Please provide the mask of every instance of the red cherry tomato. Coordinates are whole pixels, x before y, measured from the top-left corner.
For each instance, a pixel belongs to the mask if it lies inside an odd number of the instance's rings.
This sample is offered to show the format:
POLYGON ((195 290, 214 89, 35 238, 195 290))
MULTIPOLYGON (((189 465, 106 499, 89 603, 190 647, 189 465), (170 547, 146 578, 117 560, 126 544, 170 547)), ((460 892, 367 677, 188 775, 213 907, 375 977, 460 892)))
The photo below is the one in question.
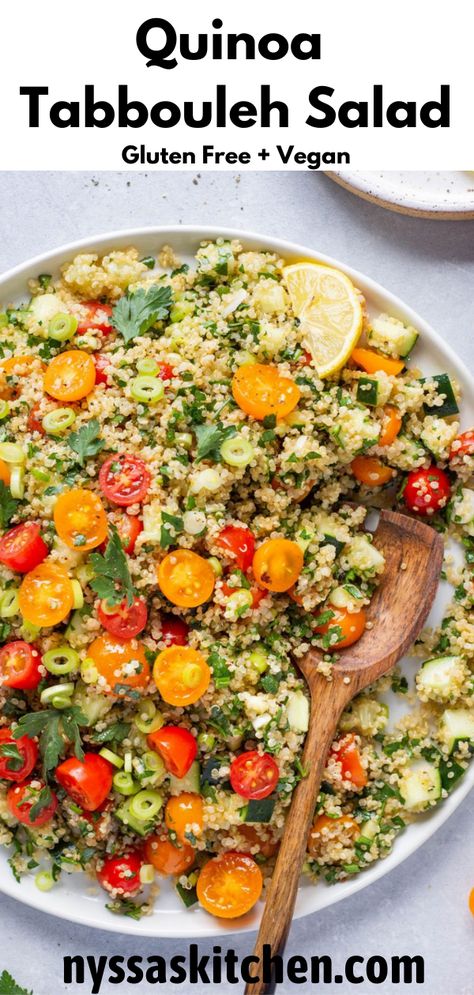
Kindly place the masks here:
POLYGON ((255 548, 255 540, 253 535, 250 530, 244 527, 227 525, 220 533, 216 540, 216 544, 223 549, 232 554, 232 565, 245 572, 251 567, 253 560, 255 548))
POLYGON ((337 749, 332 749, 330 753, 330 758, 340 763, 342 776, 344 780, 351 781, 355 788, 363 788, 367 783, 368 779, 366 770, 362 765, 360 753, 356 744, 355 738, 353 734, 347 734, 337 745, 337 749))
POLYGON ((273 757, 266 753, 261 754, 255 750, 242 753, 232 760, 230 771, 230 780, 233 790, 244 798, 253 799, 264 799, 274 791, 279 779, 279 768, 273 757))
POLYGON ((300 357, 299 361, 301 365, 309 366, 312 362, 312 354, 307 350, 303 350, 302 356, 300 357))
POLYGON ((106 799, 112 787, 112 768, 109 762, 99 755, 90 753, 85 755, 83 761, 73 757, 68 758, 56 768, 55 775, 57 781, 77 804, 87 811, 96 811, 106 799))
MULTIPOLYGON (((262 600, 268 597, 269 592, 261 588, 256 585, 252 585, 250 589, 250 593, 252 597, 252 604, 251 606, 252 610, 258 608, 262 600)), ((221 593, 226 597, 230 597, 238 589, 240 585, 232 586, 225 581, 223 581, 221 587, 221 593)))
POLYGON ((159 371, 157 375, 160 380, 165 381, 169 381, 173 378, 174 374, 174 370, 172 366, 166 363, 161 363, 159 371))
POLYGON ((451 488, 449 479, 445 472, 434 465, 426 469, 418 469, 409 473, 403 494, 405 504, 409 510, 423 516, 430 516, 446 506, 450 496, 451 488))
POLYGON ((138 851, 133 851, 125 855, 106 858, 101 869, 97 871, 97 878, 100 884, 105 890, 130 895, 139 891, 142 886, 140 879, 140 872, 143 861, 142 855, 138 851))
POLYGON ((108 371, 110 370, 110 361, 108 355, 101 353, 97 353, 93 356, 95 364, 95 384, 105 384, 107 387, 112 385, 109 381, 108 371))
POLYGON ((31 774, 36 764, 38 756, 38 746, 35 740, 31 739, 26 735, 15 739, 10 730, 3 727, 0 731, 0 778, 11 781, 17 782, 21 782, 31 774), (21 756, 21 766, 18 766, 20 761, 3 752, 3 748, 15 746, 21 756))
POLYGON ((452 445, 449 457, 450 461, 457 460, 462 461, 464 457, 474 456, 474 429, 470 429, 458 436, 454 441, 452 445))
POLYGON ((42 435, 46 435, 42 424, 42 420, 38 417, 39 403, 35 403, 32 407, 29 412, 27 422, 27 429, 30 433, 37 432, 42 435))
POLYGON ((0 562, 12 570, 23 573, 29 572, 44 561, 49 552, 48 547, 42 538, 40 532, 40 525, 32 522, 27 522, 10 529, 0 540, 0 562))
POLYGON ((146 600, 142 597, 135 597, 130 607, 125 598, 120 605, 114 607, 113 611, 108 610, 107 601, 101 600, 98 610, 98 617, 102 626, 115 637, 126 640, 134 638, 145 629, 148 615, 146 600))
MULTIPOLYGON (((129 515, 117 508, 108 518, 117 529, 124 551, 128 555, 133 554, 138 536, 143 530, 143 520, 136 515, 129 515)), ((99 547, 101 552, 105 551, 108 541, 108 536, 104 543, 99 547)))
POLYGON ((99 481, 101 489, 108 500, 120 506, 126 506, 143 501, 151 482, 151 474, 143 460, 132 455, 116 455, 108 458, 103 464, 99 473, 99 481))
POLYGON ((84 334, 90 330, 97 331, 101 331, 104 335, 108 335, 112 330, 112 326, 109 320, 112 315, 112 306, 101 303, 97 301, 82 302, 82 305, 85 310, 85 314, 83 318, 79 320, 76 334, 80 335, 84 334))
POLYGON ((173 726, 165 726, 147 736, 147 742, 151 749, 159 753, 164 761, 167 770, 174 776, 178 778, 183 778, 189 770, 197 754, 197 741, 187 729, 173 726))
POLYGON ((182 646, 187 644, 189 632, 189 627, 185 621, 172 615, 161 615, 161 638, 167 646, 175 645, 182 646))
POLYGON ((44 782, 35 778, 21 784, 10 787, 7 793, 7 805, 12 815, 21 823, 29 827, 40 827, 51 820, 58 806, 58 800, 53 791, 49 803, 42 808, 38 814, 31 816, 32 807, 40 800, 40 793, 45 787, 44 782))
POLYGON ((37 649, 24 641, 18 640, 6 644, 0 651, 0 686, 22 690, 34 690, 38 685, 42 677, 40 670, 41 656, 37 649))

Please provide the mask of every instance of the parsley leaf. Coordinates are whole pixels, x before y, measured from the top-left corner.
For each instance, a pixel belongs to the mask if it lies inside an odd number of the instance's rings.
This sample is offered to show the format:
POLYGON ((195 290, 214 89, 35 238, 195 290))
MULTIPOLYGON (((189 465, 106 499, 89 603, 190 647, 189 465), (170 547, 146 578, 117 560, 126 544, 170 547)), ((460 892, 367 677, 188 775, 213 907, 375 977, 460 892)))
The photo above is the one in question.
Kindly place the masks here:
POLYGON ((130 731, 130 724, 122 721, 118 721, 113 723, 105 729, 98 731, 94 731, 89 738, 95 744, 102 744, 114 741, 118 743, 123 741, 128 735, 130 731))
POLYGON ((105 443, 100 437, 100 428, 98 420, 94 418, 77 431, 69 434, 67 441, 72 450, 77 454, 79 464, 83 467, 86 460, 90 457, 97 455, 104 447, 105 443))
POLYGON ((80 737, 79 727, 88 724, 87 718, 77 706, 71 706, 60 711, 51 709, 28 713, 21 716, 13 733, 14 739, 19 739, 23 734, 31 737, 40 736, 40 750, 43 761, 43 772, 45 779, 49 771, 56 767, 59 760, 65 755, 68 741, 73 743, 76 757, 81 760, 84 758, 80 737))
POLYGON ((117 529, 112 525, 109 540, 104 554, 92 553, 90 560, 95 575, 89 584, 100 598, 106 600, 108 605, 112 607, 119 604, 126 598, 128 606, 132 605, 135 593, 131 578, 127 559, 117 529))
POLYGON ((122 899, 117 899, 109 904, 105 904, 107 909, 114 914, 127 916, 138 921, 140 920, 145 913, 142 905, 136 904, 129 898, 124 898, 122 899))
POLYGON ((147 289, 140 288, 133 293, 128 292, 118 301, 113 310, 111 323, 123 336, 126 344, 137 336, 145 334, 158 320, 162 320, 168 317, 172 299, 171 287, 163 286, 153 286, 147 289))
POLYGON ((34 821, 43 811, 46 808, 50 805, 53 799, 52 793, 49 786, 45 785, 40 791, 37 799, 32 806, 29 813, 29 817, 31 821, 34 821))
POLYGON ((176 538, 179 533, 183 532, 184 528, 183 518, 171 515, 163 511, 161 514, 161 525, 160 544, 161 548, 165 549, 176 543, 176 538))
POLYGON ((210 458, 216 462, 221 462, 221 457, 220 451, 222 445, 225 440, 232 437, 237 434, 234 426, 230 426, 225 428, 219 423, 212 425, 197 425, 195 431, 198 445, 195 460, 196 463, 206 458, 210 458))
POLYGON ((0 976, 0 991, 1 995, 33 995, 32 991, 19 986, 17 982, 13 978, 5 969, 0 976))
POLYGON ((24 760, 16 744, 7 742, 0 746, 0 756, 3 758, 8 758, 6 765, 6 768, 10 771, 19 772, 24 765, 24 760))
POLYGON ((2 529, 6 529, 16 511, 18 505, 18 501, 12 498, 10 490, 3 481, 0 481, 0 526, 2 529))

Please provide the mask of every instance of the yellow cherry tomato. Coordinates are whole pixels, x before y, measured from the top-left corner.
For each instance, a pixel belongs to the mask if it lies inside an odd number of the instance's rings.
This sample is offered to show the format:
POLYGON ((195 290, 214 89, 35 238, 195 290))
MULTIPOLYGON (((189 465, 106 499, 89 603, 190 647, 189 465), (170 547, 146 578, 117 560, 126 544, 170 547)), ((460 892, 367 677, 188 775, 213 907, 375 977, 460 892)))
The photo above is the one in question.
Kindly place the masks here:
POLYGON ((367 622, 367 616, 364 608, 359 609, 357 612, 350 612, 345 608, 338 608, 330 606, 332 616, 330 620, 323 624, 315 627, 315 632, 321 635, 327 635, 332 629, 338 638, 327 648, 327 651, 337 651, 352 645, 361 638, 365 630, 367 622))
POLYGON ((263 420, 266 416, 275 415, 279 420, 285 417, 296 407, 301 395, 300 390, 293 380, 280 374, 278 368, 272 365, 256 364, 244 364, 237 369, 232 381, 232 392, 235 400, 239 406, 245 413, 258 420, 263 420))
POLYGON ((98 546, 106 539, 108 530, 106 513, 99 497, 92 491, 80 488, 76 488, 59 495, 54 508, 54 521, 57 533, 68 547, 82 551, 88 551, 98 546))
POLYGON ((200 871, 197 886, 197 896, 202 907, 211 914, 220 918, 231 919, 246 914, 255 904, 261 895, 263 883, 262 874, 256 862, 249 855, 230 851, 208 861, 200 871))
POLYGON ((165 807, 165 824, 169 831, 175 834, 178 840, 184 844, 189 842, 185 833, 191 833, 196 837, 201 834, 203 825, 203 801, 200 795, 189 792, 184 792, 179 795, 170 797, 165 807))
POLYGON ((314 821, 309 834, 307 846, 309 852, 312 857, 319 857, 325 841, 333 842, 338 840, 341 836, 346 837, 357 838, 361 832, 361 826, 349 815, 343 815, 334 819, 324 815, 318 815, 314 821))
POLYGON ((19 589, 19 608, 24 619, 31 624, 40 627, 49 627, 57 625, 64 620, 73 607, 74 597, 72 584, 65 569, 61 566, 46 560, 26 574, 19 589))
POLYGON ((193 865, 195 858, 195 851, 192 846, 187 843, 182 843, 178 847, 165 836, 149 836, 145 844, 145 851, 148 862, 151 863, 158 872, 164 875, 175 875, 182 874, 193 865))
POLYGON ((378 458, 367 456, 358 456, 352 461, 351 466, 352 473, 359 482, 371 487, 378 487, 390 482, 395 475, 395 471, 381 462, 378 458))
POLYGON ((293 587, 299 576, 303 567, 303 553, 299 545, 290 539, 267 539, 257 550, 253 559, 253 570, 257 583, 268 590, 275 592, 284 592, 293 587))
POLYGON ((381 446, 386 446, 391 445, 399 433, 402 425, 402 418, 397 408, 388 404, 384 409, 384 420, 381 433, 377 443, 381 446))
POLYGON ((18 356, 13 356, 5 360, 0 363, 0 398, 7 400, 13 397, 15 392, 11 385, 7 383, 6 378, 8 376, 24 377, 31 372, 33 366, 36 364, 40 370, 45 370, 45 365, 39 361, 39 357, 32 355, 20 355, 18 356))
POLYGON ((205 658, 201 652, 186 646, 173 645, 167 648, 159 653, 154 663, 153 676, 161 697, 169 704, 176 706, 185 706, 195 703, 206 691, 210 682, 211 672, 205 658))
POLYGON ((107 686, 100 688, 106 693, 113 694, 119 697, 127 697, 127 689, 138 690, 145 688, 150 681, 150 668, 146 658, 144 646, 137 639, 121 640, 107 633, 93 641, 88 648, 87 655, 94 665, 100 676, 105 678, 107 686))
POLYGON ((9 485, 11 473, 9 465, 4 461, 0 459, 0 479, 4 484, 9 485))
POLYGON ((77 349, 63 352, 59 354, 52 360, 47 369, 44 378, 44 388, 47 393, 54 398, 61 401, 77 401, 87 396, 94 389, 96 370, 94 360, 86 351, 77 349))
POLYGON ((211 565, 208 560, 187 549, 179 549, 167 554, 158 566, 158 582, 161 590, 165 597, 176 606, 190 608, 196 607, 208 601, 212 595, 214 589, 216 577, 211 565))

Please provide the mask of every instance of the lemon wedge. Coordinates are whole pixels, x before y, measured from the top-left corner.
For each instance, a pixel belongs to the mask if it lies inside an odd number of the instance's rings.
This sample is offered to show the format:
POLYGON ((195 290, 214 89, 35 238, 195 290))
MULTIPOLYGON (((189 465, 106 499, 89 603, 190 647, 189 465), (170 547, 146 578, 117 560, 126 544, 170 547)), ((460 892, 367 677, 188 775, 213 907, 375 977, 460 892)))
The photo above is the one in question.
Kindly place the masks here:
POLYGON ((323 378, 332 375, 343 367, 357 343, 362 330, 363 314, 361 295, 343 272, 325 265, 311 262, 300 262, 284 267, 283 274, 295 316, 300 320, 305 345, 312 354, 319 376, 323 378))

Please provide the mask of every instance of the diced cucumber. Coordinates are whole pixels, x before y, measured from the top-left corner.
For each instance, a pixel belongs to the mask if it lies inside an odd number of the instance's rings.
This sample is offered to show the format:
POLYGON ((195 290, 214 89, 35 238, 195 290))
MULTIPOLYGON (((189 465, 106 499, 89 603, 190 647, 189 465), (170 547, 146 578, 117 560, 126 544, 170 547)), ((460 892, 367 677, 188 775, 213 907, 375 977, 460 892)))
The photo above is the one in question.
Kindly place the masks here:
POLYGON ((295 540, 300 547, 303 552, 304 553, 315 538, 314 532, 306 527, 304 527, 295 535, 295 540))
POLYGON ((366 407, 362 406, 356 407, 341 407, 338 416, 338 423, 330 433, 338 444, 346 451, 355 455, 376 444, 380 431, 380 426, 370 418, 366 407))
POLYGON ((124 802, 115 810, 114 814, 123 824, 126 828, 130 828, 140 835, 145 836, 151 831, 156 820, 146 823, 132 815, 130 811, 130 806, 133 800, 133 797, 128 799, 124 802))
POLYGON ((462 692, 467 675, 467 668, 461 656, 444 656, 426 660, 416 675, 416 685, 421 697, 436 701, 451 701, 456 699, 462 692))
POLYGON ((450 519, 452 523, 467 526, 466 530, 470 535, 474 535, 474 490, 466 487, 458 489, 451 503, 450 519))
POLYGON ((455 709, 446 709, 441 717, 440 728, 440 735, 451 753, 455 751, 457 744, 464 741, 474 744, 474 710, 465 708, 459 708, 455 709))
POLYGON ((30 309, 37 323, 47 327, 49 322, 55 315, 64 310, 58 297, 54 294, 45 294, 33 298, 30 305, 30 309))
POLYGON ((421 378, 420 382, 423 384, 430 381, 435 381, 437 386, 437 394, 445 396, 442 405, 432 405, 425 403, 423 405, 425 413, 435 415, 439 417, 446 417, 458 413, 459 409, 451 382, 450 377, 445 373, 434 375, 430 377, 421 378))
POLYGON ((356 399, 360 403, 375 407, 378 405, 379 385, 377 379, 361 376, 358 381, 356 399))
POLYGON ((368 697, 362 697, 352 702, 348 708, 342 715, 339 723, 339 727, 343 732, 356 731, 365 735, 376 735, 384 729, 387 723, 389 715, 389 710, 388 706, 368 697))
POLYGON ((288 693, 288 698, 286 706, 287 719, 291 730, 297 733, 303 733, 308 731, 309 725, 309 703, 307 698, 302 691, 293 691, 288 693))
POLYGON ((73 704, 79 707, 87 719, 88 726, 93 726, 108 713, 113 706, 114 702, 110 695, 106 695, 89 689, 83 682, 79 681, 76 686, 73 696, 73 704))
POLYGON ((196 887, 188 888, 184 888, 178 880, 175 887, 178 894, 186 908, 190 908, 198 902, 196 887))
POLYGON ((449 792, 454 788, 457 783, 464 774, 468 766, 463 766, 455 761, 452 757, 447 759, 441 758, 439 767, 442 786, 443 789, 449 792))
POLYGON ((345 543, 341 541, 332 535, 324 534, 323 538, 320 542, 320 546, 330 545, 334 546, 335 550, 336 556, 344 549, 345 543))
POLYGON ((179 778, 173 775, 170 775, 169 782, 171 791, 178 794, 182 792, 200 793, 201 789, 201 776, 200 765, 198 761, 194 761, 186 775, 182 778, 179 778))
POLYGON ((406 325, 399 320, 382 313, 372 321, 368 336, 368 344, 373 347, 391 356, 398 357, 407 357, 415 345, 419 334, 413 326, 406 325))
POLYGON ((220 775, 214 776, 224 765, 228 766, 229 762, 228 758, 218 757, 210 757, 205 763, 202 769, 200 780, 200 785, 199 792, 206 785, 222 787, 224 780, 220 775))
POLYGON ((353 570, 360 576, 364 578, 372 577, 383 569, 385 561, 383 556, 377 548, 370 541, 368 537, 362 534, 357 534, 351 539, 347 550, 345 554, 349 568, 353 570))
POLYGON ((457 434, 458 427, 456 423, 449 423, 444 420, 433 415, 428 415, 425 419, 422 432, 420 437, 424 445, 436 458, 440 458, 449 453, 452 444, 457 434))
POLYGON ((276 802, 274 798, 272 796, 262 799, 250 799, 245 807, 243 815, 243 821, 247 823, 267 823, 271 820, 276 802))
POLYGON ((338 586, 331 591, 328 597, 330 604, 337 608, 345 609, 348 608, 353 610, 352 606, 357 605, 357 602, 363 600, 363 595, 359 588, 355 587, 355 585, 348 584, 338 586))
POLYGON ((441 796, 442 789, 439 769, 433 764, 426 761, 421 761, 406 769, 400 784, 400 789, 406 808, 411 811, 421 811, 437 801, 441 796))

